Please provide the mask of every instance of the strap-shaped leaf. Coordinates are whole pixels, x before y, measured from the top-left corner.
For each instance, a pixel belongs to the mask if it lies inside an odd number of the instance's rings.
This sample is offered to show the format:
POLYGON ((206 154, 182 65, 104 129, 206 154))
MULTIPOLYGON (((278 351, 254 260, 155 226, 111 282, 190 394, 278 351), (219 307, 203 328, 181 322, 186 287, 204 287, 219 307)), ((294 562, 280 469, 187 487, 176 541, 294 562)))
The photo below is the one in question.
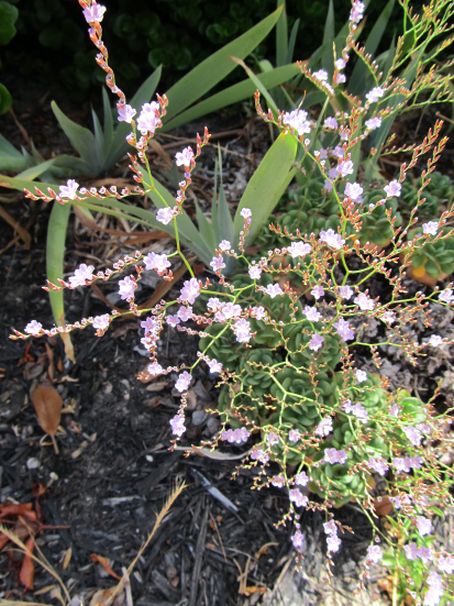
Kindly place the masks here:
MULTIPOLYGON (((46 268, 48 280, 54 283, 63 278, 64 268, 65 243, 69 218, 71 211, 71 204, 62 205, 54 203, 50 214, 47 231, 46 256, 46 268)), ((53 315, 56 325, 61 327, 65 322, 64 291, 49 291, 49 297, 53 315)), ((69 334, 62 334, 61 336, 64 343, 66 355, 70 360, 74 361, 74 353, 71 339, 69 334)))
POLYGON ((51 101, 51 107, 53 112, 62 129, 74 148, 79 154, 82 159, 90 166, 96 166, 95 138, 92 132, 88 129, 78 124, 66 116, 60 109, 55 101, 51 101))
MULTIPOLYGON (((252 81, 248 78, 219 92, 196 104, 164 124, 163 130, 167 131, 176 127, 222 108, 252 97, 257 87, 252 81)), ((265 88, 270 89, 289 80, 301 72, 295 64, 288 64, 257 75, 258 78, 265 88)))
POLYGON ((328 11, 324 27, 323 44, 322 62, 325 69, 327 69, 329 73, 332 73, 334 67, 333 50, 333 45, 335 42, 335 20, 334 9, 332 0, 330 0, 329 3, 328 11))
POLYGON ((294 176, 293 166, 298 148, 298 141, 293 135, 281 133, 269 149, 252 176, 242 196, 234 219, 235 237, 235 245, 238 241, 240 232, 243 226, 243 220, 239 212, 244 208, 249 208, 252 212, 252 222, 247 241, 248 243, 252 242, 272 213, 275 207, 294 176))
POLYGON ((237 38, 207 58, 172 86, 166 93, 169 99, 168 118, 169 119, 184 110, 210 90, 230 73, 237 66, 230 60, 232 55, 243 59, 250 54, 267 35, 278 21, 282 11, 282 7, 278 7, 274 12, 237 38))
POLYGON ((283 6, 283 9, 276 25, 276 66, 282 66, 287 62, 288 50, 288 24, 285 4, 285 0, 277 0, 277 7, 283 6))

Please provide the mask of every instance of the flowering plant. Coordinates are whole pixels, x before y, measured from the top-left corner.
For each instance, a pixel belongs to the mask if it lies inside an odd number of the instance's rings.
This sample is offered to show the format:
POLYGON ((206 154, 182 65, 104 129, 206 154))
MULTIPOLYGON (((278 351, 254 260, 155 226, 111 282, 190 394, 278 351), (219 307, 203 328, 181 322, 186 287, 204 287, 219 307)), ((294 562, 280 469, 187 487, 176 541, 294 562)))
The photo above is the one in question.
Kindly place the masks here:
MULTIPOLYGON (((452 346, 453 338, 433 333, 419 341, 415 331, 419 325, 430 331, 439 310, 452 313, 454 294, 452 283, 423 293, 405 280, 410 259, 427 245, 452 239, 454 208, 446 207, 439 216, 422 222, 417 217, 425 202, 423 194, 448 139, 441 136, 442 122, 438 121, 421 142, 406 149, 410 156, 390 181, 375 185, 373 200, 367 198, 367 181, 357 181, 359 149, 390 111, 386 104, 401 85, 392 78, 379 82, 361 98, 355 98, 349 111, 326 115, 327 103, 316 120, 303 109, 273 112, 262 109, 259 92, 255 98, 258 115, 280 132, 278 140, 298 147, 299 167, 303 174, 310 167, 321 183, 313 195, 324 196, 337 208, 337 221, 330 227, 308 232, 303 224, 292 232, 278 225, 270 226, 280 244, 255 258, 247 247, 262 222, 259 202, 253 212, 242 200, 234 221, 237 237, 216 242, 210 264, 212 272, 197 278, 180 239, 180 220, 186 220, 183 209, 193 172, 210 133, 198 136, 195 150, 189 147, 176 154, 176 163, 184 172, 175 201, 161 197, 155 220, 173 230, 176 250, 171 253, 138 251, 116 262, 111 269, 96 272, 94 266, 81 264, 68 279, 46 285, 51 290, 72 289, 120 277, 118 294, 128 307, 49 329, 34 319, 12 337, 18 339, 66 334, 76 329, 93 329, 100 338, 118 318, 132 315, 141 318, 142 340, 150 360, 139 376, 146 381, 165 375, 175 375, 175 390, 181 396, 177 414, 169 421, 175 442, 184 439, 189 388, 200 367, 217 377, 221 431, 204 445, 219 449, 229 444, 247 447, 242 465, 254 471, 254 487, 272 486, 286 491, 290 503, 284 520, 294 523, 293 543, 297 551, 304 553, 304 535, 299 516, 303 509, 324 511, 327 552, 330 559, 340 548, 346 529, 335 520, 332 509, 353 500, 371 521, 374 539, 367 551, 367 564, 382 560, 393 569, 396 582, 392 601, 397 605, 400 592, 423 596, 425 606, 439 603, 445 591, 444 576, 453 570, 453 559, 435 542, 432 519, 449 496, 447 469, 440 455, 445 449, 446 411, 436 406, 436 393, 427 403, 398 388, 380 372, 387 350, 398 350, 412 363, 430 350, 452 346), (139 305, 138 296, 144 272, 152 271, 164 280, 171 280, 179 263, 190 274, 174 296, 149 308, 139 305), (169 329, 200 340, 196 358, 177 365, 162 366, 159 357, 160 337, 169 329), (394 202, 398 201, 411 170, 424 161, 420 187, 408 218, 396 222, 394 202), (360 236, 365 225, 373 220, 378 209, 390 225, 386 243, 380 247, 360 236), (386 500, 393 512, 387 534, 377 520, 377 503, 386 500), (235 274, 226 276, 227 261, 234 261, 235 274)), ((136 121, 102 54, 97 59, 107 74, 107 83, 118 97, 119 118, 132 125, 128 141, 137 152, 130 157, 136 188, 119 192, 114 187, 85 190, 73 179, 55 190, 26 192, 31 199, 79 204, 90 198, 116 204, 129 194, 156 191, 146 150, 167 109, 165 96, 144 105, 136 121)), ((104 10, 98 3, 80 0, 95 44, 102 45, 97 32, 104 10)), ((330 98, 339 81, 319 72, 306 73, 330 98)), ((351 33, 356 29, 364 9, 362 2, 354 0, 350 20, 351 33)), ((352 44, 343 49, 342 61, 351 50, 352 44)))

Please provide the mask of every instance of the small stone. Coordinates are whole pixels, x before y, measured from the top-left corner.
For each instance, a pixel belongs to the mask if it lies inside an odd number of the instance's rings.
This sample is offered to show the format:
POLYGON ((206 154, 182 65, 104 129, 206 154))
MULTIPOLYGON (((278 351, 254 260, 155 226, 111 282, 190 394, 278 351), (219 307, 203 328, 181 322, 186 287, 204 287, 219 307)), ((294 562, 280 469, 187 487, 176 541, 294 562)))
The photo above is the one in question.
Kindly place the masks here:
POLYGON ((192 414, 192 424, 196 426, 202 425, 206 419, 207 418, 207 414, 202 410, 194 410, 192 414))
POLYGON ((29 470, 38 469, 40 466, 40 462, 37 458, 33 457, 32 457, 27 460, 26 465, 29 470))

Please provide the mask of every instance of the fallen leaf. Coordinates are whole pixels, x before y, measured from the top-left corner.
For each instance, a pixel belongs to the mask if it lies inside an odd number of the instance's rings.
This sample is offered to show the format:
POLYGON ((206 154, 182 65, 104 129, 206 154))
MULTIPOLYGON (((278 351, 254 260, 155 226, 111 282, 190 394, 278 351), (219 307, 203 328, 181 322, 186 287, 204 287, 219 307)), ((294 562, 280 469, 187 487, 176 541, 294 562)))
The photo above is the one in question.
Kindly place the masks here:
POLYGON ((383 498, 378 498, 374 500, 374 509, 376 514, 380 517, 385 517, 390 514, 393 510, 393 506, 391 501, 390 501, 389 497, 381 497, 383 498))
POLYGON ((116 580, 120 580, 121 577, 115 573, 111 566, 109 560, 105 557, 94 553, 90 555, 90 560, 99 564, 100 564, 107 574, 116 579, 116 580))
POLYGON ((40 426, 44 432, 51 436, 55 436, 60 422, 63 402, 61 397, 55 388, 49 385, 39 385, 32 391, 31 396, 32 401, 38 420, 40 426))
POLYGON ((34 562, 32 556, 32 552, 34 548, 35 544, 34 540, 31 536, 25 543, 27 550, 24 555, 19 575, 19 579, 22 584, 27 590, 31 590, 33 587, 35 569, 34 562))
POLYGON ((18 504, 8 503, 6 504, 0 504, 0 519, 9 516, 14 516, 23 515, 27 512, 32 511, 32 503, 22 503, 18 504))
POLYGON ((67 570, 67 568, 68 568, 72 558, 72 549, 70 546, 64 553, 63 559, 62 562, 62 566, 63 570, 67 570))

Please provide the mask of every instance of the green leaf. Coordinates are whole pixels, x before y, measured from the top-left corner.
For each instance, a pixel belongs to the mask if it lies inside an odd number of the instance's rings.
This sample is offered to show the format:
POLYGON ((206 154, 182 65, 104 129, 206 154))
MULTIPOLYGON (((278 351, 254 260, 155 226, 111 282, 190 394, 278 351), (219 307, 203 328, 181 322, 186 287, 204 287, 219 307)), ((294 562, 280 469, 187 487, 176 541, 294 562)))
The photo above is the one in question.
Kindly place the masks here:
POLYGON ((12 97, 8 89, 0 82, 0 115, 4 114, 10 110, 12 106, 12 97))
POLYGON ((9 43, 11 39, 15 36, 16 32, 15 23, 18 17, 18 9, 14 6, 8 2, 1 0, 0 3, 0 45, 5 45, 9 43))
POLYGON ((294 49, 295 49, 296 39, 298 32, 300 23, 300 19, 298 18, 293 25, 291 31, 289 39, 288 48, 287 63, 289 63, 293 61, 294 49))
MULTIPOLYGON (((252 81, 248 78, 219 92, 196 104, 164 124, 163 131, 167 131, 181 125, 233 104, 252 97, 257 87, 252 81)), ((270 89, 289 80, 301 72, 295 64, 291 64, 276 68, 256 76, 265 87, 270 89)))
POLYGON ((275 117, 278 115, 279 109, 276 103, 266 87, 263 84, 257 76, 245 63, 245 62, 235 57, 231 57, 235 62, 243 68, 250 79, 266 100, 269 108, 273 110, 275 117))
POLYGON ((243 34, 213 54, 193 69, 168 90, 166 94, 169 99, 168 120, 185 109, 207 92, 228 75, 236 67, 231 59, 232 55, 243 59, 253 51, 272 29, 280 17, 282 10, 281 6, 267 17, 243 34))
POLYGON ((282 12, 276 24, 276 66, 282 66, 287 62, 288 50, 288 27, 285 0, 277 0, 277 7, 283 7, 282 12))
POLYGON ((18 150, 4 137, 0 133, 0 170, 4 171, 17 173, 25 168, 27 164, 27 157, 25 156, 18 150))
POLYGON ((330 0, 329 3, 328 11, 324 27, 323 41, 322 44, 323 45, 322 62, 325 69, 331 74, 334 68, 333 47, 335 39, 335 22, 333 2, 330 0))
MULTIPOLYGON (((63 205, 54 203, 50 214, 47 232, 46 255, 46 268, 48 280, 54 283, 58 283, 58 280, 63 278, 64 272, 64 266, 65 244, 68 225, 71 208, 70 204, 63 205)), ((57 326, 65 325, 64 290, 60 291, 49 291, 49 297, 54 319, 57 326)), ((65 346, 65 351, 68 358, 74 361, 74 354, 71 341, 69 334, 61 335, 65 346)))
POLYGON ((213 224, 207 218, 197 201, 195 201, 196 215, 197 220, 198 230, 205 243, 214 251, 219 242, 216 236, 213 224))
POLYGON ((220 147, 218 147, 218 156, 215 168, 215 184, 212 203, 212 221, 217 238, 217 244, 224 239, 233 242, 234 236, 234 228, 233 221, 226 198, 223 182, 222 161, 222 157, 220 147))
MULTIPOLYGON (((46 161, 41 162, 24 170, 16 175, 17 178, 22 179, 27 179, 34 180, 38 177, 44 173, 55 164, 58 158, 52 158, 46 161)), ((38 188, 40 185, 38 182, 38 188)))
POLYGON ((53 112, 62 129, 74 148, 79 154, 82 160, 88 164, 93 169, 93 173, 96 174, 97 168, 97 162, 95 146, 95 137, 91 131, 68 118, 60 109, 55 101, 51 101, 51 107, 53 112))
POLYGON ((236 212, 234 221, 235 235, 235 246, 238 241, 240 232, 243 226, 243 220, 239 212, 244 208, 250 208, 252 212, 252 224, 248 235, 247 242, 252 242, 262 227, 269 218, 278 202, 291 181, 295 172, 293 167, 298 147, 297 139, 293 135, 281 133, 267 152, 252 176, 242 196, 236 212))

